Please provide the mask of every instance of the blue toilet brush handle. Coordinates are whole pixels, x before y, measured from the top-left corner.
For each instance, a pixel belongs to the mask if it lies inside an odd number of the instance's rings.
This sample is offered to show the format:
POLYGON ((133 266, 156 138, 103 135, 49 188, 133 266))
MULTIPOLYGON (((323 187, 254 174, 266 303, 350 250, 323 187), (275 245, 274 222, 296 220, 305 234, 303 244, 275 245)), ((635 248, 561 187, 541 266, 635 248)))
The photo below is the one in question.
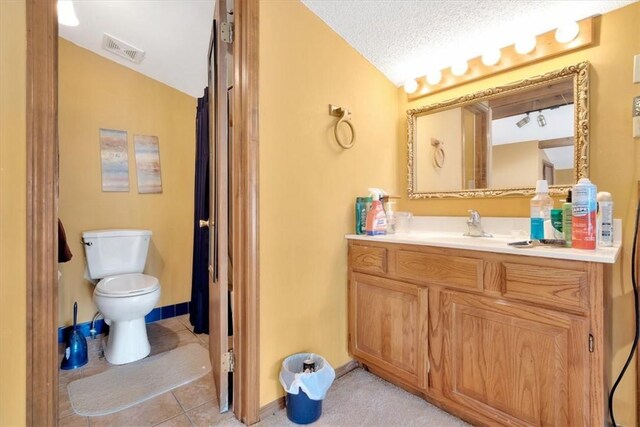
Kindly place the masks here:
POLYGON ((74 331, 77 330, 77 302, 74 302, 73 322, 73 329, 74 331))

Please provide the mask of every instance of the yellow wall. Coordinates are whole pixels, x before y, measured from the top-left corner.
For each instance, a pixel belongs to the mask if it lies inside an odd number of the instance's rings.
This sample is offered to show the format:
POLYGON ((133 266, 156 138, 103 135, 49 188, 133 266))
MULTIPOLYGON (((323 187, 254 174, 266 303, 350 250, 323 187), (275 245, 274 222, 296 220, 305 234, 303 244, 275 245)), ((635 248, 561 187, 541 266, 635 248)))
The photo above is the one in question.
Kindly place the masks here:
POLYGON ((0 1, 0 350, 0 426, 10 426, 25 425, 26 419, 26 223, 26 25, 24 1, 0 1))
POLYGON ((463 155, 462 144, 452 144, 452 141, 461 141, 463 134, 463 108, 455 108, 432 115, 421 116, 416 119, 415 158, 415 164, 420 165, 416 174, 416 190, 421 191, 454 191, 462 187, 463 179, 463 166, 462 159, 463 155), (432 145, 433 138, 443 143, 441 147, 449 158, 443 158, 442 167, 436 166, 434 158, 438 148, 432 145))
POLYGON ((573 178, 573 170, 571 169, 556 169, 555 172, 555 183, 558 184, 566 184, 573 183, 574 179, 573 178))
POLYGON ((71 321, 73 301, 79 301, 79 322, 91 320, 96 308, 92 300, 93 286, 83 278, 85 261, 80 233, 85 230, 112 228, 138 228, 149 229, 153 231, 145 272, 159 278, 163 290, 159 306, 190 301, 192 257, 192 235, 195 149, 195 114, 196 102, 194 98, 60 38, 59 51, 59 98, 60 188, 59 214, 64 224, 73 258, 70 262, 61 265, 62 278, 60 282, 59 303, 60 325, 68 325, 71 321), (129 173, 130 192, 101 192, 99 128, 126 130, 128 135, 129 173), (163 192, 159 194, 138 194, 133 139, 134 134, 158 136, 163 192))
POLYGON ((542 179, 542 158, 546 156, 543 150, 538 149, 538 140, 496 145, 492 146, 492 160, 490 178, 490 186, 497 188, 513 188, 526 187, 534 185, 537 179, 542 179))
MULTIPOLYGON (((397 169, 402 185, 406 189, 406 109, 437 102, 557 69, 586 60, 591 63, 590 100, 590 177, 600 190, 611 192, 615 203, 614 216, 623 220, 624 247, 621 259, 614 267, 613 286, 610 290, 612 301, 610 324, 607 329, 614 359, 610 374, 616 378, 627 356, 633 339, 633 296, 630 275, 630 264, 634 217, 637 200, 637 182, 640 178, 640 145, 632 137, 631 98, 640 94, 640 86, 632 83, 633 55, 640 53, 640 3, 635 3, 604 15, 597 21, 599 38, 593 47, 504 73, 408 103, 403 89, 398 89, 399 108, 399 163, 397 169)), ((477 209, 485 216, 528 216, 528 198, 516 198, 409 201, 404 190, 399 209, 422 215, 465 215, 468 209, 477 209)), ((632 363, 616 394, 615 406, 617 423, 627 425, 636 425, 636 364, 632 363)))
POLYGON ((397 173, 398 100, 395 86, 300 2, 264 0, 260 2, 260 166, 260 404, 265 405, 283 394, 278 375, 283 358, 297 352, 316 352, 324 356, 335 368, 350 360, 347 350, 347 245, 343 235, 353 232, 355 196, 367 194, 367 187, 378 186, 398 194, 397 173), (330 102, 350 109, 357 134, 355 145, 351 150, 342 150, 334 141, 332 128, 337 119, 327 114, 330 102))

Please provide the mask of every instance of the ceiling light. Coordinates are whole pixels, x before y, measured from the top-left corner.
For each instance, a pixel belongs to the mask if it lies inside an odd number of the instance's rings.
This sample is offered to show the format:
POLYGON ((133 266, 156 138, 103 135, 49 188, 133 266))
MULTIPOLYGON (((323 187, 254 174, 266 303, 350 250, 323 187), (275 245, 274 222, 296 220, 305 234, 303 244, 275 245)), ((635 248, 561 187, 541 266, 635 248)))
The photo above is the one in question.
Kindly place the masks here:
POLYGON ((543 127, 546 126, 547 123, 545 118, 543 114, 540 112, 541 113, 537 116, 537 120, 539 127, 543 127))
POLYGON ((438 84, 441 80, 442 78, 442 74, 440 70, 432 70, 427 73, 427 81, 430 85, 434 85, 438 84))
POLYGON ((515 49, 518 54, 527 54, 533 51, 536 47, 536 37, 532 35, 523 36, 518 39, 515 44, 515 49))
POLYGON ((404 88, 405 92, 409 94, 413 93, 417 90, 418 86, 417 80, 413 79, 409 79, 404 82, 404 88))
POLYGON ((579 32, 579 27, 578 23, 574 21, 570 21, 562 24, 558 28, 555 33, 555 38, 557 42, 562 43, 567 43, 575 39, 579 32))
POLYGON ((529 113, 527 113, 527 115, 521 119, 516 123, 517 127, 521 128, 531 121, 530 120, 529 113))
POLYGON ((468 68, 468 62, 465 60, 461 60, 456 62, 451 66, 451 71, 453 75, 457 76, 461 76, 465 74, 467 72, 468 68))
POLYGON ((501 57, 501 53, 500 49, 495 48, 497 49, 490 49, 485 52, 482 56, 482 63, 487 66, 491 66, 495 65, 499 62, 501 57))
POLYGON ((75 13, 73 4, 71 0, 58 0, 57 4, 58 22, 60 25, 71 26, 76 26, 80 24, 75 13))

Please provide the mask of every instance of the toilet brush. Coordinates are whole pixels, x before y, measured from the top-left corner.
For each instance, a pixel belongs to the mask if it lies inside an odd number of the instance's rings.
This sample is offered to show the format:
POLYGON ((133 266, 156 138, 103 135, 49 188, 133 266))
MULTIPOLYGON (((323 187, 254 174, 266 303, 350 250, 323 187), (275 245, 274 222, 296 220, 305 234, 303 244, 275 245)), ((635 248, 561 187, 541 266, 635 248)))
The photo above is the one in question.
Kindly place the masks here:
POLYGON ((85 365, 88 361, 88 356, 87 343, 85 338, 77 328, 77 302, 74 303, 73 324, 73 328, 68 337, 64 356, 61 365, 61 369, 66 370, 70 370, 78 368, 85 365))

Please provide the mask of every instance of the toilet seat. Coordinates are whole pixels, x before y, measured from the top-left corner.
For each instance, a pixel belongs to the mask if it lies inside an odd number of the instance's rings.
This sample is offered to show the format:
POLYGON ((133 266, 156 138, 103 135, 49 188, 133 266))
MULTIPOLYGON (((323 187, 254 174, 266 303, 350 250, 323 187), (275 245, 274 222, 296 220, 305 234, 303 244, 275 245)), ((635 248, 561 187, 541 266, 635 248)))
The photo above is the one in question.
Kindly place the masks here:
POLYGON ((138 273, 126 274, 108 277, 99 281, 95 289, 94 293, 102 296, 113 297, 129 297, 147 294, 160 289, 159 280, 155 277, 138 273))

